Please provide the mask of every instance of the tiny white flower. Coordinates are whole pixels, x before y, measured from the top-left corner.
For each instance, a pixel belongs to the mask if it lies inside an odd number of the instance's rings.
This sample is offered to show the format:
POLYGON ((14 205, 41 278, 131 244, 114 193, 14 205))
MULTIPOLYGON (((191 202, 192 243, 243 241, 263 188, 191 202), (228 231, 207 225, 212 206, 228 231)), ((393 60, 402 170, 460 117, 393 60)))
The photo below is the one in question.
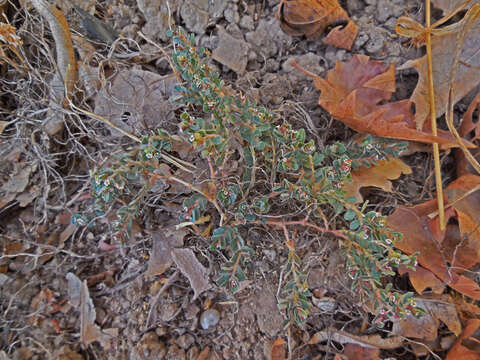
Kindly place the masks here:
POLYGON ((108 179, 107 179, 104 181, 104 185, 107 186, 111 185, 110 184, 110 180, 108 179))

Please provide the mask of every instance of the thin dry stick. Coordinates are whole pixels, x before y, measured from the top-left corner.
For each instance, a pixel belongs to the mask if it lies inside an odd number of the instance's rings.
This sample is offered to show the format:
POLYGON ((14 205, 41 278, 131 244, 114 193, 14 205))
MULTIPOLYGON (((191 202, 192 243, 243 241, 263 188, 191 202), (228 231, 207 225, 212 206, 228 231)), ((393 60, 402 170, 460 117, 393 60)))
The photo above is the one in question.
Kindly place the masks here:
MULTIPOLYGON (((430 0, 426 0, 426 43, 427 55, 428 77, 428 85, 430 106, 430 110, 432 131, 432 135, 436 137, 438 133, 436 120, 435 97, 434 91, 433 70, 431 36, 431 13, 430 0)), ((445 215, 443 195, 442 181, 440 160, 439 151, 439 143, 433 143, 433 148, 436 184, 438 207, 439 213, 440 227, 441 231, 445 229, 445 215)))

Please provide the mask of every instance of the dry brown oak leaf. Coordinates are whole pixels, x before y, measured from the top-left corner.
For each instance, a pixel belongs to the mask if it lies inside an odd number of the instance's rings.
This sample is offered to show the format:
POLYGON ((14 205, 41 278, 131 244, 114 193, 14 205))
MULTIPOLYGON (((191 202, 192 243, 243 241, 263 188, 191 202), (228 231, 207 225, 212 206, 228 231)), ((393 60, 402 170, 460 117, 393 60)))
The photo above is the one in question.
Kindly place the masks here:
MULTIPOLYGON (((438 8, 442 10, 444 14, 448 14, 454 10, 463 3, 466 1, 464 0, 432 0, 433 5, 438 8)), ((478 0, 473 0, 469 5, 464 8, 467 9, 476 1, 478 2, 478 0)))
POLYGON ((392 192, 392 184, 390 180, 396 179, 403 174, 412 174, 412 169, 400 159, 396 158, 378 161, 377 165, 369 167, 360 166, 358 169, 351 171, 351 182, 346 182, 343 184, 343 188, 346 192, 346 197, 355 197, 356 203, 363 202, 363 198, 360 192, 360 188, 373 186, 380 188, 387 192, 392 192))
POLYGON ((446 356, 446 360, 480 360, 480 352, 476 351, 470 349, 468 345, 469 342, 479 343, 479 340, 474 336, 478 331, 480 327, 480 319, 469 319, 466 324, 464 328, 462 333, 450 350, 446 356))
POLYGON ((420 339, 428 341, 434 341, 438 336, 438 331, 442 321, 456 336, 460 335, 462 328, 461 323, 454 304, 449 303, 447 297, 434 297, 430 298, 415 298, 418 307, 424 309, 424 315, 418 318, 408 313, 405 317, 393 320, 392 334, 404 337, 420 339))
POLYGON ((400 207, 391 215, 387 219, 387 223, 390 228, 403 234, 403 240, 396 243, 395 247, 408 254, 418 253, 418 261, 421 271, 411 283, 420 294, 427 286, 439 291, 439 284, 438 280, 462 294, 476 300, 480 300, 480 288, 476 282, 460 274, 480 262, 480 234, 478 230, 480 222, 480 190, 469 194, 469 191, 480 184, 480 177, 472 175, 465 175, 448 186, 445 192, 448 204, 454 204, 447 207, 447 219, 456 217, 460 225, 448 224, 446 231, 441 231, 437 215, 432 219, 429 215, 434 214, 437 209, 436 199, 411 207, 400 207), (423 279, 419 278, 420 274, 427 274, 427 270, 435 276, 426 275, 423 279))
POLYGON ((351 20, 346 12, 339 4, 337 0, 282 0, 279 7, 277 14, 282 30, 288 34, 294 36, 302 36, 304 35, 308 38, 315 38, 320 36, 327 28, 331 28, 322 41, 328 44, 340 48, 350 50, 358 33, 358 26, 351 20))
MULTIPOLYGON (((457 38, 463 27, 463 20, 443 28, 441 34, 432 33, 431 44, 432 48, 433 70, 436 116, 438 117, 444 114, 446 109, 450 88, 449 80, 455 52, 458 43, 457 38)), ((480 83, 480 17, 477 16, 469 27, 464 40, 459 61, 460 63, 453 82, 454 90, 454 103, 459 101, 480 83)), ((400 69, 415 68, 419 75, 418 83, 411 97, 411 101, 415 103, 416 108, 415 121, 418 129, 422 129, 429 121, 430 111, 428 85, 427 56, 426 55, 418 59, 407 61, 400 69)), ((397 27, 403 22, 407 19, 403 17, 398 20, 397 27)))
MULTIPOLYGON (((478 93, 469 106, 463 117, 461 124, 458 130, 459 135, 477 145, 480 145, 480 123, 479 119, 480 109, 480 93, 478 93), (474 115, 476 112, 476 118, 474 115)), ((476 174, 475 170, 469 162, 461 149, 456 149, 455 152, 457 176, 459 177, 466 174, 471 173, 476 174)), ((477 161, 480 162, 480 148, 476 148, 471 151, 472 154, 477 161)))
MULTIPOLYGON (((389 66, 379 61, 370 60, 368 56, 362 55, 355 55, 349 62, 337 62, 335 68, 329 71, 325 79, 309 72, 294 63, 295 66, 313 78, 315 87, 321 91, 319 104, 335 118, 356 131, 382 137, 431 143, 438 142, 441 148, 457 147, 456 139, 447 131, 439 130, 437 138, 431 134, 431 130, 427 127, 421 130, 416 129, 414 115, 411 111, 412 103, 408 100, 393 102, 387 102, 395 90, 395 64, 389 66)), ((473 147, 471 143, 466 142, 467 147, 473 147)))

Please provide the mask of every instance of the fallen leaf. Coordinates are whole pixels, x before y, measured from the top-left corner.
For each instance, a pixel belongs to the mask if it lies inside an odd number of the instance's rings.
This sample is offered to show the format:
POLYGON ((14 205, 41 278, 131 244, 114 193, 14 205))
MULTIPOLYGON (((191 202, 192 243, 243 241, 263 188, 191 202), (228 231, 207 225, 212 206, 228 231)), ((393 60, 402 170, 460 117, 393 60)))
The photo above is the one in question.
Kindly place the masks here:
MULTIPOLYGON (((313 77, 315 87, 321 91, 319 104, 335 118, 356 131, 383 137, 431 143, 438 142, 442 148, 456 147, 457 143, 453 136, 448 131, 438 130, 438 137, 432 136, 429 128, 417 130, 415 124, 414 116, 411 111, 412 103, 408 100, 383 103, 391 98, 392 94, 395 90, 395 64, 389 66, 381 62, 370 60, 368 56, 362 55, 355 55, 349 62, 337 62, 334 69, 329 71, 325 79, 310 73, 297 66, 302 71, 313 77)), ((466 143, 467 147, 473 147, 471 143, 466 143)))
MULTIPOLYGON (((394 246, 408 254, 418 253, 418 263, 431 272, 450 287, 465 295, 474 299, 480 299, 480 288, 476 282, 464 276, 458 275, 480 261, 476 250, 471 248, 476 242, 476 238, 472 237, 472 243, 463 240, 458 231, 449 227, 443 232, 439 231, 438 216, 430 220, 429 215, 437 211, 437 199, 433 200, 411 207, 400 207, 391 215, 387 219, 387 224, 395 231, 403 233, 403 241, 396 242, 394 246)), ((461 198, 474 184, 478 184, 480 178, 472 175, 467 175, 451 183, 445 191, 450 202, 455 201, 453 205, 455 209, 468 215, 476 222, 480 215, 476 213, 480 203, 476 203, 480 190, 465 197, 461 198)))
POLYGON ((446 360, 480 360, 480 353, 470 350, 462 344, 463 340, 467 339, 475 333, 480 327, 480 319, 469 319, 466 324, 461 335, 460 335, 455 343, 446 356, 446 360))
POLYGON ((457 179, 453 182, 445 189, 445 193, 449 202, 458 210, 468 215, 475 223, 480 224, 480 189, 478 188, 480 185, 480 176, 468 174, 457 179), (477 187, 477 191, 471 191, 477 187))
POLYGON ((70 272, 66 274, 66 278, 68 282, 68 292, 69 300, 72 306, 77 307, 79 307, 81 302, 81 297, 82 285, 83 287, 81 280, 74 274, 70 272))
POLYGON ((417 265, 414 270, 409 269, 404 266, 400 266, 398 269, 400 275, 408 273, 410 281, 412 285, 418 294, 422 294, 426 289, 430 289, 434 294, 442 294, 445 288, 445 284, 430 271, 424 268, 419 265, 417 265))
POLYGON ((197 360, 206 360, 210 354, 210 348, 207 346, 201 351, 197 358, 197 360))
POLYGON ((10 122, 4 121, 0 121, 0 135, 1 135, 9 123, 10 122))
POLYGON ((350 50, 357 36, 358 32, 358 27, 353 21, 349 21, 346 26, 341 25, 337 26, 330 30, 330 32, 323 38, 323 42, 328 45, 343 49, 350 50))
MULTIPOLYGON (((101 90, 95 98, 95 113, 107 118, 120 128, 128 132, 139 135, 147 129, 155 129, 164 126, 168 126, 175 118, 174 112, 178 105, 174 105, 168 98, 174 94, 174 86, 178 83, 174 75, 161 76, 154 73, 134 68, 128 71, 118 72, 112 80, 111 88, 101 90)), ((123 136, 119 131, 110 129, 113 136, 123 136)))
POLYGON ((354 344, 373 349, 394 349, 402 346, 404 339, 400 336, 395 336, 387 338, 383 338, 379 335, 366 335, 360 336, 354 335, 335 329, 331 329, 328 331, 321 331, 314 334, 308 342, 309 345, 317 344, 321 342, 334 341, 343 344, 354 344))
MULTIPOLYGON (((439 34, 432 33, 431 41, 433 64, 433 74, 435 94, 435 100, 436 116, 439 117, 445 113, 450 87, 449 78, 451 69, 454 59, 455 50, 457 46, 457 38, 463 27, 463 21, 462 20, 448 26, 445 31, 439 34)), ((460 63, 454 81, 454 104, 460 100, 480 83, 480 72, 478 69, 480 65, 480 58, 478 54, 480 50, 480 17, 477 17, 473 22, 466 33, 460 57, 460 63)), ((402 66, 402 69, 413 68, 418 72, 419 76, 418 82, 410 100, 414 102, 416 107, 415 120, 418 129, 422 129, 427 122, 430 112, 428 85, 427 56, 420 58, 408 61, 402 66)), ((401 16, 397 23, 397 28, 401 27, 407 18, 401 16)))
POLYGON ((92 300, 90 296, 86 279, 82 283, 80 290, 80 340, 85 348, 93 342, 97 341, 101 343, 104 347, 109 347, 109 340, 107 335, 103 334, 99 326, 95 324, 96 315, 96 311, 92 300))
POLYGON ((457 336, 461 333, 462 327, 455 306, 446 301, 422 298, 415 298, 418 307, 424 309, 425 314, 418 318, 412 315, 406 315, 405 318, 396 320, 393 323, 392 334, 429 341, 435 340, 438 335, 438 329, 440 325, 440 321, 444 323, 448 328, 451 331, 457 336))
MULTIPOLYGON (((442 10, 444 14, 447 14, 451 12, 455 9, 460 5, 466 1, 464 0, 431 0, 434 5, 434 6, 442 10)), ((464 8, 466 9, 470 8, 474 1, 472 1, 472 4, 470 4, 466 7, 464 8)))
POLYGON ((337 0, 282 0, 279 7, 277 14, 282 30, 288 34, 294 36, 307 36, 307 38, 314 38, 320 36, 328 26, 334 26, 333 34, 327 37, 326 43, 332 45, 350 50, 357 35, 358 31, 357 25, 350 19, 345 11, 339 4, 337 0))
POLYGON ((286 360, 286 350, 284 345, 287 343, 282 338, 278 338, 273 342, 272 347, 270 354, 270 360, 286 360))
POLYGON ((211 288, 208 276, 207 270, 197 259, 195 255, 191 249, 174 249, 171 253, 171 257, 182 273, 183 275, 187 277, 194 291, 194 296, 192 300, 193 301, 203 292, 211 288))
POLYGON ((344 350, 344 356, 346 356, 348 360, 381 360, 379 356, 380 354, 380 349, 375 349, 363 347, 359 345, 353 344, 346 344, 344 350))
MULTIPOLYGON (((479 119, 480 107, 480 93, 478 93, 469 106, 462 119, 458 132, 460 136, 472 142, 477 145, 480 145, 480 123, 479 119), (476 117, 474 120, 474 114, 476 111, 476 117)), ((469 162, 461 149, 456 149, 455 152, 457 175, 459 177, 466 174, 471 173, 475 174, 476 172, 469 162)), ((473 157, 480 163, 480 147, 471 150, 473 157)))
POLYGON ((362 166, 356 170, 352 170, 351 174, 352 180, 351 182, 345 182, 343 188, 346 192, 346 197, 355 197, 356 202, 363 202, 362 195, 359 193, 361 188, 369 186, 377 187, 387 192, 392 192, 392 184, 389 180, 397 179, 401 174, 411 174, 412 172, 411 168, 401 160, 397 158, 393 158, 391 159, 378 161, 377 165, 368 168, 362 166))
POLYGON ((149 276, 161 275, 173 264, 172 251, 176 248, 183 246, 183 239, 187 233, 183 230, 163 229, 154 233, 153 234, 153 245, 152 254, 151 254, 146 275, 149 276))

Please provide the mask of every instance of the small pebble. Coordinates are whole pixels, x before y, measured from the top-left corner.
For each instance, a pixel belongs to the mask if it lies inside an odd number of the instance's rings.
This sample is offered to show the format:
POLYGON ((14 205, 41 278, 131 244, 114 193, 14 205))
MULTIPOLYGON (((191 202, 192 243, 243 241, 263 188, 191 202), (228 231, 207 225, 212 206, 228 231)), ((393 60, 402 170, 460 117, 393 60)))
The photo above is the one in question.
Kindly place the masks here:
POLYGON ((214 309, 208 309, 201 314, 200 321, 201 327, 205 330, 210 329, 208 328, 212 327, 216 326, 219 321, 220 315, 218 311, 214 309))

